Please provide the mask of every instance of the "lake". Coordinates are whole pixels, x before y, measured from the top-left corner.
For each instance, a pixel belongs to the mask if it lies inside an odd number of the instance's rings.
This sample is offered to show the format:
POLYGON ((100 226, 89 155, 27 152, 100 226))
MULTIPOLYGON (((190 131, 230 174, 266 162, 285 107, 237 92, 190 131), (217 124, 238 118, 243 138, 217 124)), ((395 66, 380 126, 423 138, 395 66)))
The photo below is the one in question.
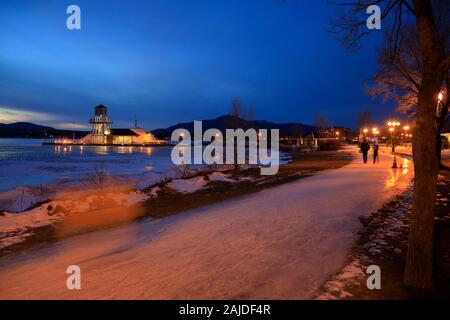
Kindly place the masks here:
MULTIPOLYGON (((117 180, 113 183, 126 183, 139 188, 151 185, 169 177, 176 177, 180 173, 170 159, 172 146, 143 147, 139 146, 58 146, 41 145, 45 141, 41 139, 0 139, 0 209, 18 210, 24 206, 23 201, 24 193, 28 196, 26 205, 30 205, 42 199, 38 197, 32 197, 33 189, 38 189, 44 186, 53 185, 53 191, 71 188, 75 185, 77 189, 84 188, 82 182, 99 170, 106 171, 117 180)), ((282 155, 281 164, 289 159, 282 155)))
POLYGON ((42 139, 0 139, 0 192, 19 186, 26 186, 53 183, 60 180, 81 179, 93 172, 99 165, 111 174, 140 180, 144 180, 156 175, 160 175, 174 167, 170 159, 171 146, 150 147, 94 146, 42 146, 42 139))

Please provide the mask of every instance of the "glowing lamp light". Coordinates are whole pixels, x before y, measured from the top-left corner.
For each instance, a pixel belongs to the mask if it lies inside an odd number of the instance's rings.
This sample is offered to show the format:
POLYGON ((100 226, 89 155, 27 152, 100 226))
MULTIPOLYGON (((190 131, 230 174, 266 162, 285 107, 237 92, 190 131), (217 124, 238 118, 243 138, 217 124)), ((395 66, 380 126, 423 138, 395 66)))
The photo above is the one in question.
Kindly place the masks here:
POLYGON ((442 102, 443 98, 443 94, 441 91, 438 96, 438 101, 441 102, 442 102))
POLYGON ((393 128, 389 128, 389 131, 392 132, 395 130, 393 128))

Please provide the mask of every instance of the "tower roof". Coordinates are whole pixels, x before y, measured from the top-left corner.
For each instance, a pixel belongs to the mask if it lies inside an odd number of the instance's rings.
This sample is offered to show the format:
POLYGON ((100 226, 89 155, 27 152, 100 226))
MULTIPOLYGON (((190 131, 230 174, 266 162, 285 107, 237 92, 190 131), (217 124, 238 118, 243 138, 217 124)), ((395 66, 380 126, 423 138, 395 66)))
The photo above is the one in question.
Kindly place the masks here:
POLYGON ((110 133, 111 135, 120 136, 137 136, 139 135, 130 129, 111 129, 110 133))

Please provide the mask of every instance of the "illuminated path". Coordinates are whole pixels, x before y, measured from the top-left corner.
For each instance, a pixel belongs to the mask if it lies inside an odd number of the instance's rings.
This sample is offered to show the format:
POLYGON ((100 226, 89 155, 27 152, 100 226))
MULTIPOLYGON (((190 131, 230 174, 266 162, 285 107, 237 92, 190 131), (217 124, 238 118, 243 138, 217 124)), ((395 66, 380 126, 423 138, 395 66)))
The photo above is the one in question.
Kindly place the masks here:
POLYGON ((382 152, 379 165, 362 165, 359 153, 358 159, 348 166, 238 199, 156 221, 151 219, 116 228, 67 238, 30 250, 21 256, 0 259, 0 298, 79 298, 200 299, 204 298, 255 299, 297 299, 310 298, 329 275, 337 272, 344 263, 355 237, 354 233, 359 227, 358 216, 366 215, 380 207, 385 200, 402 191, 411 180, 411 167, 407 174, 398 169, 395 177, 390 168, 393 158, 382 152), (81 267, 81 290, 67 290, 66 285, 66 267, 73 264, 81 267))

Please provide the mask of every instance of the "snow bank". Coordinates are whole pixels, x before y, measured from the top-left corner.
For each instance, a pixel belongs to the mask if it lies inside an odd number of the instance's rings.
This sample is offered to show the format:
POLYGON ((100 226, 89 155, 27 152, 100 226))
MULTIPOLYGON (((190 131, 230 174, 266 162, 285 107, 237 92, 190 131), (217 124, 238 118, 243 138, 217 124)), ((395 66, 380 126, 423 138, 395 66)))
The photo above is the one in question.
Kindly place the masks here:
POLYGON ((366 276, 365 269, 362 265, 358 259, 354 259, 353 261, 344 267, 341 273, 325 283, 324 288, 324 292, 315 299, 320 300, 331 300, 344 299, 352 296, 353 295, 344 289, 347 287, 353 285, 358 285, 362 279, 366 276))
POLYGON ((204 176, 198 176, 200 177, 196 177, 188 179, 176 179, 167 184, 168 187, 178 192, 183 193, 191 193, 202 189, 206 187, 207 182, 204 176))
POLYGON ((90 210, 95 210, 102 206, 113 206, 117 205, 126 206, 131 206, 147 200, 149 196, 140 191, 132 191, 128 192, 106 192, 99 195, 93 195, 81 198, 67 199, 51 201, 33 209, 19 213, 4 213, 0 218, 0 249, 25 241, 28 237, 32 236, 36 228, 48 226, 63 220, 66 215, 89 213, 90 210))
POLYGON ((3 249, 14 244, 22 242, 33 234, 31 230, 40 227, 44 227, 62 219, 63 217, 63 213, 48 209, 49 207, 53 209, 52 204, 46 204, 20 214, 6 213, 2 216, 0 216, 0 249, 3 249))
MULTIPOLYGON (((133 192, 125 193, 117 193, 119 194, 114 193, 110 195, 109 196, 121 205, 126 206, 130 206, 146 201, 149 197, 149 196, 140 191, 131 191, 133 192)), ((105 196, 108 197, 108 194, 105 196)))
POLYGON ((208 176, 208 178, 210 181, 225 182, 235 182, 237 181, 230 178, 229 177, 229 176, 223 173, 219 172, 214 172, 208 176))

